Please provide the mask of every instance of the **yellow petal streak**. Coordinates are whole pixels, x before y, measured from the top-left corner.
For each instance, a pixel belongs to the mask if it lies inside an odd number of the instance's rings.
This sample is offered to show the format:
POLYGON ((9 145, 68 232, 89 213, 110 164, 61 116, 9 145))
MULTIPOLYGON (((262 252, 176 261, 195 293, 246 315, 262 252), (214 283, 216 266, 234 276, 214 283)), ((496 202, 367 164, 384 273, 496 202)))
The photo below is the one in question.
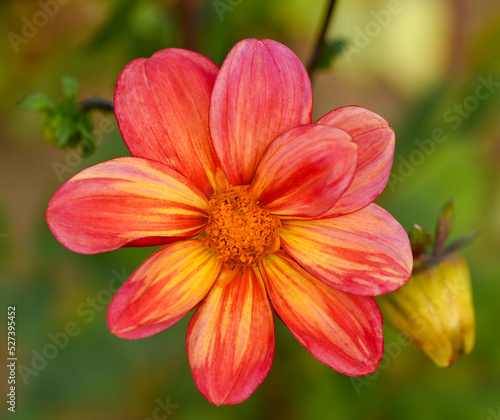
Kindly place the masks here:
POLYGON ((260 206, 256 200, 248 193, 248 186, 233 186, 229 185, 226 191, 214 195, 209 202, 209 220, 206 231, 205 245, 212 250, 217 252, 225 267, 231 270, 238 266, 252 266, 257 264, 266 256, 277 251, 280 246, 279 238, 280 220, 266 209, 260 206))

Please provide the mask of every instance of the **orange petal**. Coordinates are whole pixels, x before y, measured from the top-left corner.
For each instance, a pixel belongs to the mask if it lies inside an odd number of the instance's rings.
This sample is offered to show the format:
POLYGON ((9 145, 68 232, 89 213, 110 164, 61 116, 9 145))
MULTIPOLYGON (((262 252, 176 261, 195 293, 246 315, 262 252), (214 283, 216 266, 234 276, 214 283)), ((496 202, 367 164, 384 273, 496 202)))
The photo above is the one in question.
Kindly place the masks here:
POLYGON ((290 130, 274 140, 269 146, 258 165, 255 177, 250 187, 250 192, 265 206, 274 214, 292 216, 318 216, 330 209, 349 186, 353 178, 357 160, 357 147, 348 134, 342 130, 319 125, 304 125, 290 130))
POLYGON ((207 222, 208 203, 206 198, 193 184, 170 168, 160 163, 139 158, 125 157, 111 160, 86 169, 73 177, 58 190, 49 203, 46 215, 49 227, 57 239, 70 250, 85 254, 91 254, 113 250, 128 244, 147 245, 169 242, 169 237, 181 238, 193 236, 203 230, 207 222))
POLYGON ((142 264, 120 288, 109 305, 108 316, 108 325, 112 333, 123 338, 134 339, 146 337, 157 333, 173 324, 198 305, 208 292, 216 279, 221 267, 220 263, 215 254, 204 246, 201 239, 181 241, 166 245, 155 253, 142 264))
POLYGON ((219 68, 207 58, 194 52, 178 49, 166 49, 156 53, 150 58, 140 58, 129 63, 121 73, 117 83, 115 97, 115 111, 121 133, 126 144, 133 156, 159 161, 170 166, 190 180, 209 197, 213 193, 215 185, 215 161, 208 126, 210 97, 219 68))
POLYGON ((352 184, 338 201, 324 216, 329 217, 350 213, 368 205, 376 199, 386 186, 392 166, 395 143, 395 136, 393 131, 386 120, 373 112, 359 106, 347 106, 333 110, 316 122, 322 124, 343 129, 351 135, 354 141, 358 146, 358 159, 356 171, 352 184))
POLYGON ((274 308, 284 323, 301 344, 317 359, 328 366, 344 374, 352 376, 366 375, 375 371, 383 353, 382 317, 378 307, 373 298, 348 294, 328 286, 307 272, 282 250, 262 260, 261 267, 266 287, 274 308))
POLYGON ((327 284, 349 293, 373 296, 390 292, 400 287, 409 280, 412 269, 412 254, 407 234, 398 222, 385 210, 373 203, 366 207, 353 213, 338 217, 318 220, 282 221, 281 242, 283 248, 304 268, 327 284))
POLYGON ((250 184, 259 161, 269 143, 275 138, 291 128, 311 122, 312 104, 312 91, 308 75, 300 61, 291 50, 276 41, 266 40, 247 39, 236 44, 225 59, 215 84, 210 109, 210 126, 214 147, 226 175, 233 185, 250 184))
POLYGON ((190 320, 187 338, 187 346, 188 358, 196 385, 202 394, 214 404, 236 404, 247 399, 266 376, 270 368, 274 352, 274 326, 272 313, 262 279, 251 267, 242 272, 237 273, 228 284, 224 285, 227 274, 221 273, 222 282, 216 284, 190 320))

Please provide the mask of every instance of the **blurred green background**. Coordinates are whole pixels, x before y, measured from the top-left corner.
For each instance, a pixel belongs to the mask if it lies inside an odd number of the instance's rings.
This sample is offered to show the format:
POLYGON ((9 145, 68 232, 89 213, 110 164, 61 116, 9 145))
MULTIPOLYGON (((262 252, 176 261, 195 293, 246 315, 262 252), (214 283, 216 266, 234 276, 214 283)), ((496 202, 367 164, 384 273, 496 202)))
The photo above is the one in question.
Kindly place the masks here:
POLYGON ((193 48, 220 64, 231 47, 244 37, 273 38, 291 47, 306 64, 310 58, 327 2, 303 0, 138 0, 123 2, 112 0, 3 0, 0 4, 0 32, 2 39, 0 77, 0 302, 5 326, 1 326, 0 354, 6 354, 7 305, 16 305, 18 373, 16 414, 6 411, 7 368, 0 369, 1 418, 38 419, 194 419, 346 419, 459 419, 500 420, 500 268, 500 3, 496 0, 339 0, 326 39, 344 39, 348 45, 328 69, 316 73, 314 81, 315 119, 338 106, 355 104, 370 108, 387 119, 396 131, 397 146, 391 180, 378 202, 392 212, 408 231, 415 222, 432 231, 440 207, 451 197, 458 199, 454 237, 478 228, 481 236, 463 252, 471 268, 477 319, 476 349, 447 369, 441 369, 386 327, 386 354, 377 372, 360 381, 341 375, 318 362, 301 347, 281 323, 276 323, 277 342, 274 364, 264 383, 241 405, 217 407, 207 402, 195 388, 188 365, 184 344, 188 317, 158 335, 133 342, 110 335, 106 325, 106 307, 119 284, 152 253, 152 249, 125 249, 94 256, 77 255, 65 249, 50 234, 43 216, 50 197, 66 179, 88 166, 114 157, 128 154, 112 116, 95 115, 97 152, 85 160, 75 153, 54 149, 43 141, 38 128, 40 116, 15 105, 26 95, 39 90, 54 98, 60 97, 60 76, 77 76, 82 86, 80 100, 96 95, 111 100, 118 73, 129 61, 167 47, 193 48), (441 143, 432 139, 436 129, 447 139, 441 143))

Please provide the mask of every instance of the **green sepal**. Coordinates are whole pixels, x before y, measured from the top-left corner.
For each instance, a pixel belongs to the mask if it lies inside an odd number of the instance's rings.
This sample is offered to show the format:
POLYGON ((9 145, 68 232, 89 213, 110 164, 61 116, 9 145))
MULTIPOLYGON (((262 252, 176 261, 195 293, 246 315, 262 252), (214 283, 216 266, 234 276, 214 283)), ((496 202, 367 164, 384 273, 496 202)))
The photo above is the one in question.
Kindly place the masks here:
POLYGON ((55 108, 56 104, 46 95, 40 92, 36 92, 28 95, 19 102, 18 105, 24 108, 35 111, 45 111, 50 110, 55 108))
POLYGON ((408 234, 414 259, 419 258, 424 255, 427 248, 432 242, 432 237, 430 233, 426 230, 419 226, 420 225, 415 224, 408 234))
POLYGON ((433 256, 438 256, 442 254, 444 245, 449 235, 452 228, 454 216, 455 206, 456 199, 451 199, 444 205, 440 212, 436 228, 434 245, 433 250, 433 256))
POLYGON ((69 142, 73 130, 70 123, 66 121, 60 121, 62 122, 54 127, 54 134, 56 142, 55 145, 58 148, 63 148, 67 146, 69 142))
POLYGON ((96 145, 95 141, 92 136, 88 136, 87 135, 79 142, 78 147, 80 154, 84 157, 86 157, 90 155, 95 151, 96 145))
POLYGON ((457 239, 450 244, 445 248, 443 253, 445 254, 452 253, 468 245, 474 241, 480 233, 477 231, 473 231, 457 239))
POLYGON ((61 89, 65 98, 70 98, 74 99, 77 95, 80 88, 80 84, 76 78, 69 76, 64 76, 62 77, 61 78, 61 89))

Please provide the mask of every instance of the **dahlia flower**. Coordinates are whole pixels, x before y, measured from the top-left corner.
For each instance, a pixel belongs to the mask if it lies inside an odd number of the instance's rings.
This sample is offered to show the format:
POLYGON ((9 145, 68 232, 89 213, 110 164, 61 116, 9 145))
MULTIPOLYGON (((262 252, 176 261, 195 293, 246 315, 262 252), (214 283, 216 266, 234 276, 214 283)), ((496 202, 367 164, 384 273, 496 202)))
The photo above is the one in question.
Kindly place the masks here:
POLYGON ((274 314, 287 326, 297 339, 315 358, 341 373, 354 376, 374 372, 383 354, 382 316, 372 296, 394 291, 408 281, 413 266, 409 240, 401 225, 386 211, 373 202, 387 184, 394 151, 394 133, 385 120, 365 108, 349 106, 333 110, 312 124, 312 93, 310 81, 302 64, 290 49, 275 41, 250 39, 236 43, 220 68, 203 55, 180 49, 166 49, 129 63, 119 76, 115 96, 115 113, 123 139, 132 156, 113 159, 83 170, 64 184, 50 201, 46 215, 49 227, 57 239, 70 250, 87 255, 130 246, 163 245, 136 270, 115 295, 108 309, 108 324, 112 333, 122 338, 139 339, 160 332, 194 310, 187 332, 187 355, 196 386, 208 400, 218 405, 239 403, 250 396, 269 371, 274 353, 274 314))

